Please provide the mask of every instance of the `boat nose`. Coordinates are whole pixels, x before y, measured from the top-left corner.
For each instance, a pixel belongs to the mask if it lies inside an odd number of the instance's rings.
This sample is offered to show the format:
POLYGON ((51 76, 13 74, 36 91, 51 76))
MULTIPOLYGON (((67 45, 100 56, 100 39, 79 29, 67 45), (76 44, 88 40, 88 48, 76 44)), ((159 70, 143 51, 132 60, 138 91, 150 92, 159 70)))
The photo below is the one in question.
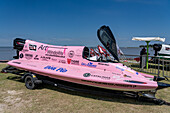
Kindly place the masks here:
POLYGON ((157 89, 161 89, 170 87, 170 84, 159 82, 157 82, 158 86, 157 89))
POLYGON ((154 76, 153 81, 158 81, 165 80, 165 78, 157 76, 154 76))

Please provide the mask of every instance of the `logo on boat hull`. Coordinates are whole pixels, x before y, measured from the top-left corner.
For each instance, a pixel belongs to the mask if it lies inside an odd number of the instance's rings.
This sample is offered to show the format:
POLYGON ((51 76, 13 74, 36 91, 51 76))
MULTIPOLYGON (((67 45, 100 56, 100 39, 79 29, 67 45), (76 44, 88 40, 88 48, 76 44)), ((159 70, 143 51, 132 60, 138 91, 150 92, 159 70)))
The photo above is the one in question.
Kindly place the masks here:
POLYGON ((92 75, 89 73, 84 73, 83 75, 84 77, 88 77, 92 75))
POLYGON ((47 61, 51 59, 51 57, 41 56, 41 58, 43 61, 47 61))
POLYGON ((98 63, 98 65, 110 66, 108 65, 110 64, 104 63, 98 63))
POLYGON ((48 47, 48 46, 41 45, 38 49, 39 51, 39 49, 44 50, 46 51, 48 47))
POLYGON ((25 56, 21 53, 19 57, 22 58, 25 56))
POLYGON ((121 70, 122 71, 126 70, 118 66, 116 66, 116 68, 121 70))
POLYGON ((65 64, 67 62, 64 60, 59 60, 58 63, 62 63, 65 64))
POLYGON ((56 50, 52 51, 54 50, 49 50, 48 49, 47 54, 44 55, 49 56, 58 57, 65 58, 65 57, 63 52, 59 50, 60 51, 54 51, 56 50))
POLYGON ((94 68, 98 65, 94 65, 92 64, 94 63, 90 62, 87 64, 82 62, 81 65, 83 66, 94 67, 94 68))
POLYGON ((72 50, 68 52, 68 55, 71 59, 73 57, 75 53, 74 52, 73 50, 72 50))
POLYGON ((44 69, 53 70, 53 71, 64 72, 62 73, 67 72, 67 69, 65 68, 59 67, 61 68, 51 66, 47 65, 49 66, 44 67, 44 69))
POLYGON ((34 60, 39 60, 38 56, 37 54, 34 58, 34 60))
POLYGON ((79 60, 77 60, 67 59, 67 63, 70 64, 80 65, 79 64, 79 60))
POLYGON ((84 73, 83 76, 86 77, 94 77, 107 80, 110 80, 110 77, 106 76, 96 75, 92 75, 89 73, 84 73))
POLYGON ((31 54, 25 54, 25 58, 28 60, 32 59, 33 55, 31 54))
POLYGON ((37 49, 37 45, 35 45, 29 44, 29 50, 34 51, 38 50, 37 49))

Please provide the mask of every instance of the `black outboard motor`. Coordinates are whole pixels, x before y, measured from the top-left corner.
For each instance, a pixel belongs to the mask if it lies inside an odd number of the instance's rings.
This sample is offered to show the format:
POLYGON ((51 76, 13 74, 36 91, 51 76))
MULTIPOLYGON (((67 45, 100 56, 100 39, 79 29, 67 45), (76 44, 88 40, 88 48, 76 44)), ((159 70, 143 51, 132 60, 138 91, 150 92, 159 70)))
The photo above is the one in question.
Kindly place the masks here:
POLYGON ((18 38, 14 39, 13 44, 13 48, 18 50, 15 52, 17 52, 17 56, 15 56, 12 58, 18 59, 19 57, 19 51, 22 51, 23 48, 26 40, 25 39, 18 38))
POLYGON ((157 56, 159 50, 160 51, 162 47, 162 45, 160 44, 154 44, 153 47, 154 51, 155 49, 155 54, 153 55, 157 56))

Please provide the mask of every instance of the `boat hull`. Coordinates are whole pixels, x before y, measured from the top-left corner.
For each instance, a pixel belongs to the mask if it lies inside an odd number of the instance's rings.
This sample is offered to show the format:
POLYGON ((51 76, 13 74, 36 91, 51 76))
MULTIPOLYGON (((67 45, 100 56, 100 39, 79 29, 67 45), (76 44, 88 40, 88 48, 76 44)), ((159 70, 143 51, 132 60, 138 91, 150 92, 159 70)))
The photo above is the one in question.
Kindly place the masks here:
POLYGON ((91 68, 77 66, 75 65, 58 64, 50 62, 51 63, 45 62, 33 62, 21 60, 11 60, 13 61, 9 61, 8 64, 22 70, 28 71, 33 73, 41 75, 50 77, 51 78, 62 80, 70 82, 75 83, 86 85, 103 88, 108 89, 124 91, 146 91, 155 90, 157 87, 157 83, 153 81, 150 81, 146 83, 148 84, 135 83, 125 82, 126 79, 122 78, 117 79, 117 78, 113 77, 115 76, 112 72, 108 71, 91 68))

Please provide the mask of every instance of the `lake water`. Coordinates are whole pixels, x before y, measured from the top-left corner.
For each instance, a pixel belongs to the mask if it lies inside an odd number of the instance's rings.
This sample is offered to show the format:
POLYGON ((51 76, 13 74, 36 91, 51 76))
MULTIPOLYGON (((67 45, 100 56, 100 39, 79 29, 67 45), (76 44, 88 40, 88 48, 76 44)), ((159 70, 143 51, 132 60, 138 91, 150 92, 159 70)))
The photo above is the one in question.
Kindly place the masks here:
MULTIPOLYGON (((139 47, 120 47, 120 48, 123 52, 125 55, 140 55, 140 51, 143 49, 139 47)), ((149 53, 151 56, 155 54, 153 53, 156 52, 152 49, 154 48, 149 48, 149 53)))
MULTIPOLYGON (((14 58, 12 57, 16 55, 16 50, 15 50, 11 47, 0 47, 0 60, 11 60, 14 58)), ((123 52, 125 55, 140 55, 140 52, 142 48, 136 47, 120 47, 120 48, 123 52)), ((151 48, 149 51, 150 55, 153 55, 154 54, 154 50, 151 48)))
POLYGON ((0 47, 0 60, 12 60, 13 59, 13 55, 14 57, 16 52, 15 51, 12 47, 0 47))

